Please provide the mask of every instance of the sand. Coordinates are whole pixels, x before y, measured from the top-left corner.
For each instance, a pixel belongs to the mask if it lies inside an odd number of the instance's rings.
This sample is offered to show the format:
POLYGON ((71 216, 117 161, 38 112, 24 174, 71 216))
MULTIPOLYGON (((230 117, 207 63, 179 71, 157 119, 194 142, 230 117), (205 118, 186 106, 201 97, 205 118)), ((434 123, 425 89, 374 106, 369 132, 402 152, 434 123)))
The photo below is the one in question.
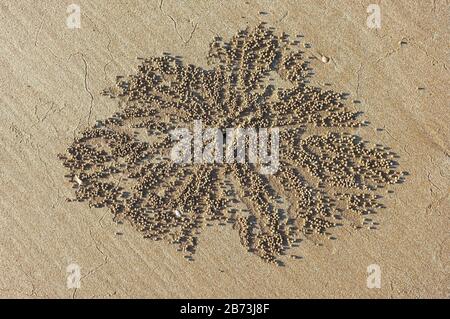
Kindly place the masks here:
POLYGON ((369 29, 366 23, 368 3, 309 2, 301 4, 287 1, 229 2, 133 2, 127 5, 105 1, 92 4, 81 1, 81 29, 69 29, 66 25, 66 5, 55 2, 35 7, 23 2, 1 6, 1 92, 2 147, 1 162, 0 267, 4 274, 0 280, 0 297, 51 297, 74 298, 125 297, 224 297, 333 297, 444 298, 450 294, 450 267, 448 147, 448 4, 442 1, 419 4, 404 2, 382 3, 382 29, 369 29), (354 129, 353 133, 372 143, 390 147, 398 156, 399 171, 407 172, 404 182, 393 186, 394 193, 382 188, 384 208, 377 210, 375 217, 360 229, 344 226, 331 229, 334 240, 323 240, 319 235, 303 239, 294 252, 279 256, 283 267, 268 263, 243 247, 241 233, 231 224, 203 227, 191 261, 168 242, 145 239, 128 223, 117 223, 107 208, 89 207, 88 203, 68 202, 80 181, 65 178, 66 171, 57 155, 64 152, 79 134, 101 120, 123 109, 124 105, 100 93, 115 84, 117 75, 135 74, 140 61, 136 57, 151 58, 167 52, 201 68, 208 68, 207 59, 211 38, 219 36, 227 40, 240 30, 257 26, 260 21, 290 35, 299 35, 315 72, 310 84, 329 90, 349 93, 348 108, 365 113, 360 118, 371 123, 354 129), (66 267, 73 263, 81 267, 81 288, 68 290, 66 267), (377 264, 381 271, 381 288, 368 289, 367 284, 367 266, 377 264))

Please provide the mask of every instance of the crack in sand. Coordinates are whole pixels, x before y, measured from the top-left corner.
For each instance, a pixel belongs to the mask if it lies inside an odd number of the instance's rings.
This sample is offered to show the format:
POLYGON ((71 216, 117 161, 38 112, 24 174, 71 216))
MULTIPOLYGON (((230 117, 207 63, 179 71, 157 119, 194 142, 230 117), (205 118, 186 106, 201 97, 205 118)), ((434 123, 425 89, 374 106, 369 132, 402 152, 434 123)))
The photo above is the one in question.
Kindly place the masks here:
POLYGON ((108 43, 106 48, 107 48, 108 53, 110 57, 110 60, 105 64, 103 69, 104 73, 104 78, 106 82, 107 80, 107 73, 106 68, 111 64, 113 60, 113 56, 111 51, 110 48, 111 42, 111 38, 109 38, 109 35, 107 35, 109 39, 108 43))
MULTIPOLYGON (((88 94, 90 99, 90 103, 88 115, 87 120, 87 124, 88 126, 91 118, 91 117, 94 101, 94 97, 88 86, 88 76, 89 78, 88 69, 88 64, 85 58, 85 57, 84 53, 80 52, 76 52, 69 55, 68 60, 74 56, 79 55, 80 55, 84 65, 84 88, 85 90, 88 94)), ((81 118, 80 120, 75 130, 78 129, 80 122, 81 124, 81 118)), ((75 133, 74 131, 74 135, 75 137, 75 133)))
POLYGON ((178 24, 176 20, 169 14, 164 11, 162 7, 163 5, 163 0, 161 0, 159 6, 159 10, 173 22, 174 28, 178 36, 182 42, 186 45, 191 41, 192 37, 198 26, 198 23, 195 24, 187 40, 185 40, 183 36, 180 33, 178 29, 178 24))
POLYGON ((359 97, 360 82, 360 78, 361 72, 363 65, 364 64, 360 63, 359 68, 357 72, 357 78, 356 95, 357 100, 359 97))
POLYGON ((38 38, 39 35, 41 31, 45 20, 43 18, 38 29, 35 36, 34 46, 36 47, 37 46, 38 38))

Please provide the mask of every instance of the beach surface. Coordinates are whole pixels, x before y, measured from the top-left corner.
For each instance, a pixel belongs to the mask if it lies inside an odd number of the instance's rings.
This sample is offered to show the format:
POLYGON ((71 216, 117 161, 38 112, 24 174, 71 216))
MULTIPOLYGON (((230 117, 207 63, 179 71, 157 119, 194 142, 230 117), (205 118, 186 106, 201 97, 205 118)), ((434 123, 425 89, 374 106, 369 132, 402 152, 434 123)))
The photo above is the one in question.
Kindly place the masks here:
POLYGON ((80 11, 80 28, 68 28, 69 2, 45 0, 38 3, 22 0, 0 4, 0 138, 0 272, 0 298, 325 298, 448 298, 450 294, 450 227, 449 82, 450 5, 448 1, 384 1, 380 2, 381 28, 370 28, 367 24, 369 1, 77 1, 80 11), (118 102, 100 94, 105 89, 115 84, 116 76, 133 74, 140 63, 136 58, 160 56, 165 52, 181 57, 184 62, 207 68, 207 55, 211 41, 216 35, 228 40, 239 30, 258 25, 261 21, 291 35, 302 35, 302 41, 308 43, 315 75, 311 80, 314 85, 348 93, 355 107, 370 124, 357 130, 358 135, 371 142, 389 146, 399 157, 400 169, 408 173, 404 182, 393 187, 394 192, 382 194, 384 207, 376 214, 376 230, 364 228, 356 231, 338 227, 332 231, 336 239, 317 244, 314 240, 302 241, 296 251, 300 259, 284 258, 284 266, 280 267, 265 262, 242 247, 238 233, 229 226, 204 228, 193 261, 188 260, 169 243, 144 239, 129 224, 116 224, 107 209, 90 208, 87 203, 67 202, 73 195, 72 185, 63 177, 67 172, 58 157, 72 142, 77 133, 119 110, 118 102), (81 286, 75 290, 67 287, 67 267, 73 264, 80 266, 81 286), (370 265, 378 265, 381 272, 381 288, 369 288, 367 281, 370 265))

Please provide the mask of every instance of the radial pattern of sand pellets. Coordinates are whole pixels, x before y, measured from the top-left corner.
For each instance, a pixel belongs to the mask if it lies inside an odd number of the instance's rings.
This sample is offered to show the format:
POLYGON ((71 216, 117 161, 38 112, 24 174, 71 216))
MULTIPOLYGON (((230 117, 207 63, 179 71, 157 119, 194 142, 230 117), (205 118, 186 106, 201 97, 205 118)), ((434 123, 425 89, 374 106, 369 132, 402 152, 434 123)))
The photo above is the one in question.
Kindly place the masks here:
POLYGON ((239 235, 243 246, 266 261, 277 263, 290 247, 311 235, 330 237, 330 228, 347 223, 356 228, 373 220, 367 217, 382 207, 377 189, 400 182, 403 178, 397 167, 394 154, 381 146, 370 147, 355 134, 357 128, 363 125, 358 113, 350 110, 343 94, 311 86, 308 81, 312 70, 298 44, 285 34, 277 35, 274 29, 260 24, 257 28, 241 31, 228 42, 216 39, 212 42, 208 56, 210 67, 206 68, 183 64, 181 60, 168 54, 142 60, 136 74, 125 78, 119 76, 115 86, 105 90, 103 94, 121 101, 121 110, 82 133, 60 158, 69 172, 66 176, 73 185, 76 201, 87 201, 91 207, 107 207, 116 221, 128 221, 148 239, 165 240, 176 245, 191 259, 204 226, 231 223, 239 235), (280 128, 279 168, 273 175, 263 175, 253 163, 206 163, 178 164, 173 162, 169 155, 174 143, 169 132, 176 128, 188 126, 199 119, 205 127, 280 128), (235 209, 240 202, 244 208, 235 209))

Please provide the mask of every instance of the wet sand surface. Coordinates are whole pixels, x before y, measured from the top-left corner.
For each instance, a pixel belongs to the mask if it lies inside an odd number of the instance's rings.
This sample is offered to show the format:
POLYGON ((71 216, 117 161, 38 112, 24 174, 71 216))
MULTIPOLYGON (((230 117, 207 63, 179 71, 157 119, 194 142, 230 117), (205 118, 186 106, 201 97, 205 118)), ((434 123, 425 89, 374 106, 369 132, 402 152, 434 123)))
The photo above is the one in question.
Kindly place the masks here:
MULTIPOLYGON (((448 83, 449 4, 442 0, 414 4, 403 1, 382 3, 381 8, 381 29, 370 29, 366 24, 368 3, 315 1, 300 3, 294 1, 220 2, 167 1, 131 2, 126 5, 115 1, 81 2, 81 29, 69 29, 66 24, 67 5, 49 1, 35 6, 23 1, 0 6, 1 51, 0 68, 1 129, 0 202, 0 268, 5 275, 0 278, 0 297, 57 297, 70 298, 115 297, 311 297, 447 297, 450 292, 449 178, 448 83), (89 202, 67 202, 65 198, 73 198, 77 181, 63 176, 69 173, 59 158, 82 132, 124 108, 126 103, 106 97, 102 92, 116 83, 116 76, 136 74, 141 61, 135 57, 152 58, 167 52, 188 64, 207 69, 211 41, 218 36, 228 41, 240 30, 257 27, 262 22, 292 36, 302 35, 300 45, 314 72, 310 84, 325 90, 349 93, 346 105, 350 110, 364 112, 358 119, 368 121, 368 125, 352 128, 352 133, 371 143, 389 147, 398 157, 398 172, 407 172, 403 183, 381 189, 383 208, 377 209, 373 219, 377 225, 363 223, 361 229, 346 226, 332 228, 331 234, 337 240, 323 240, 323 234, 309 236, 279 258, 283 266, 265 262, 262 253, 249 252, 242 244, 242 229, 231 223, 202 227, 191 262, 169 242, 146 239, 129 222, 117 223, 108 208, 89 207, 89 202), (81 266, 81 289, 66 289, 67 267, 71 262, 81 266), (367 289, 367 266, 378 264, 382 272, 381 289, 367 289)), ((242 203, 236 203, 236 209, 243 210, 242 203)), ((231 178, 229 183, 240 184, 231 178)))

